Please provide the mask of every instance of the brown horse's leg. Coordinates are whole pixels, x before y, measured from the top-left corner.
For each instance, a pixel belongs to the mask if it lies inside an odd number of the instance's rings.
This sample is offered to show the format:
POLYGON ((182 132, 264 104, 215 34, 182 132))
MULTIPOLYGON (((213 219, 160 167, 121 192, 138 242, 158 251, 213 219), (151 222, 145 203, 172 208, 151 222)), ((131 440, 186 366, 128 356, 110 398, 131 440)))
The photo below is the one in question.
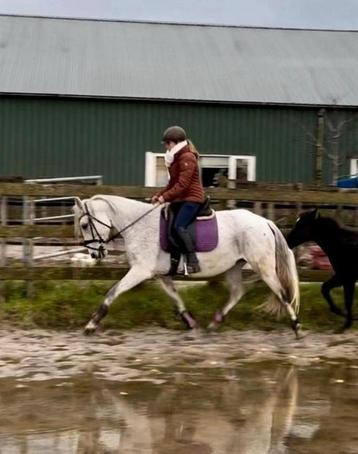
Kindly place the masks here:
POLYGON ((325 298, 329 305, 331 311, 337 315, 341 316, 346 317, 346 315, 334 302, 330 294, 330 291, 334 288, 342 286, 343 284, 342 280, 336 275, 333 275, 328 281, 324 282, 321 288, 321 291, 324 298, 325 298))
POLYGON ((354 295, 355 285, 355 281, 353 280, 344 283, 344 295, 346 311, 346 320, 343 326, 342 327, 342 331, 343 331, 348 328, 351 327, 353 319, 352 314, 353 299, 354 295))

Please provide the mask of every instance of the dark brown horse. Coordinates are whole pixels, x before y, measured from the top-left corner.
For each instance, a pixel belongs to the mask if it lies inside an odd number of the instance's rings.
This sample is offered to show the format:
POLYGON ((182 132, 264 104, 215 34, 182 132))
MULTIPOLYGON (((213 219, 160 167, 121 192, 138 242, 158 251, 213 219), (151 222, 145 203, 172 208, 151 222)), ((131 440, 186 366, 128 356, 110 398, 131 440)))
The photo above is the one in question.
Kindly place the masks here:
POLYGON ((353 320, 352 313, 352 309, 354 297, 355 283, 358 278, 358 230, 346 227, 333 218, 320 216, 317 209, 302 213, 287 237, 287 241, 290 248, 293 248, 307 241, 313 241, 317 243, 327 255, 331 263, 335 274, 327 281, 323 283, 321 291, 324 297, 327 301, 332 312, 340 316, 344 316, 346 320, 341 329, 343 331, 351 326, 353 320), (346 313, 336 306, 330 294, 330 290, 343 285, 346 313))

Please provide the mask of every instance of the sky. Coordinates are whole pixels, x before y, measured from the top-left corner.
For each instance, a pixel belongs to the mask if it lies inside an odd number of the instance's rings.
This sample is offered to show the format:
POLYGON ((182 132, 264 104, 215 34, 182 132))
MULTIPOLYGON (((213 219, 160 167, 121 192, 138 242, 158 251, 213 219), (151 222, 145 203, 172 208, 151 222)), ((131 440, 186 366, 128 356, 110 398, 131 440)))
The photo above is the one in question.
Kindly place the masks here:
POLYGON ((343 29, 358 30, 358 0, 0 0, 0 14, 7 14, 104 19, 168 22, 246 26, 329 29, 343 29))

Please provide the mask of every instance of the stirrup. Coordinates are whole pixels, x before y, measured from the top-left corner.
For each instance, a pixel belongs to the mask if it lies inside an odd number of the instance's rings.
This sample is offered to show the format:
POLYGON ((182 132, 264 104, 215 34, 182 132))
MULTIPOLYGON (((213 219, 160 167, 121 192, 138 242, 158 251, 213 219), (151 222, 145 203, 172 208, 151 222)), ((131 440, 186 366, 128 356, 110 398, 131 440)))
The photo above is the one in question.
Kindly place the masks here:
POLYGON ((200 272, 201 270, 199 263, 190 263, 184 262, 184 273, 187 277, 190 274, 192 274, 200 272))

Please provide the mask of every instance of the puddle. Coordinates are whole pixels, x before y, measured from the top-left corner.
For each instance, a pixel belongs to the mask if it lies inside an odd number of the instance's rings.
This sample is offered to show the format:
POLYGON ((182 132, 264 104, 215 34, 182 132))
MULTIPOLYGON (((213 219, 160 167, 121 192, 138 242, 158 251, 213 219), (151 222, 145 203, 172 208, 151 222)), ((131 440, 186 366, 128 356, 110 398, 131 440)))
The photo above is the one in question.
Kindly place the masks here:
POLYGON ((2 350, 0 361, 0 454, 72 453, 181 454, 216 454, 358 453, 358 336, 355 332, 342 335, 312 334, 297 342, 291 331, 270 332, 226 332, 213 334, 199 332, 195 335, 158 329, 104 333, 88 338, 76 332, 1 330, 2 350))

